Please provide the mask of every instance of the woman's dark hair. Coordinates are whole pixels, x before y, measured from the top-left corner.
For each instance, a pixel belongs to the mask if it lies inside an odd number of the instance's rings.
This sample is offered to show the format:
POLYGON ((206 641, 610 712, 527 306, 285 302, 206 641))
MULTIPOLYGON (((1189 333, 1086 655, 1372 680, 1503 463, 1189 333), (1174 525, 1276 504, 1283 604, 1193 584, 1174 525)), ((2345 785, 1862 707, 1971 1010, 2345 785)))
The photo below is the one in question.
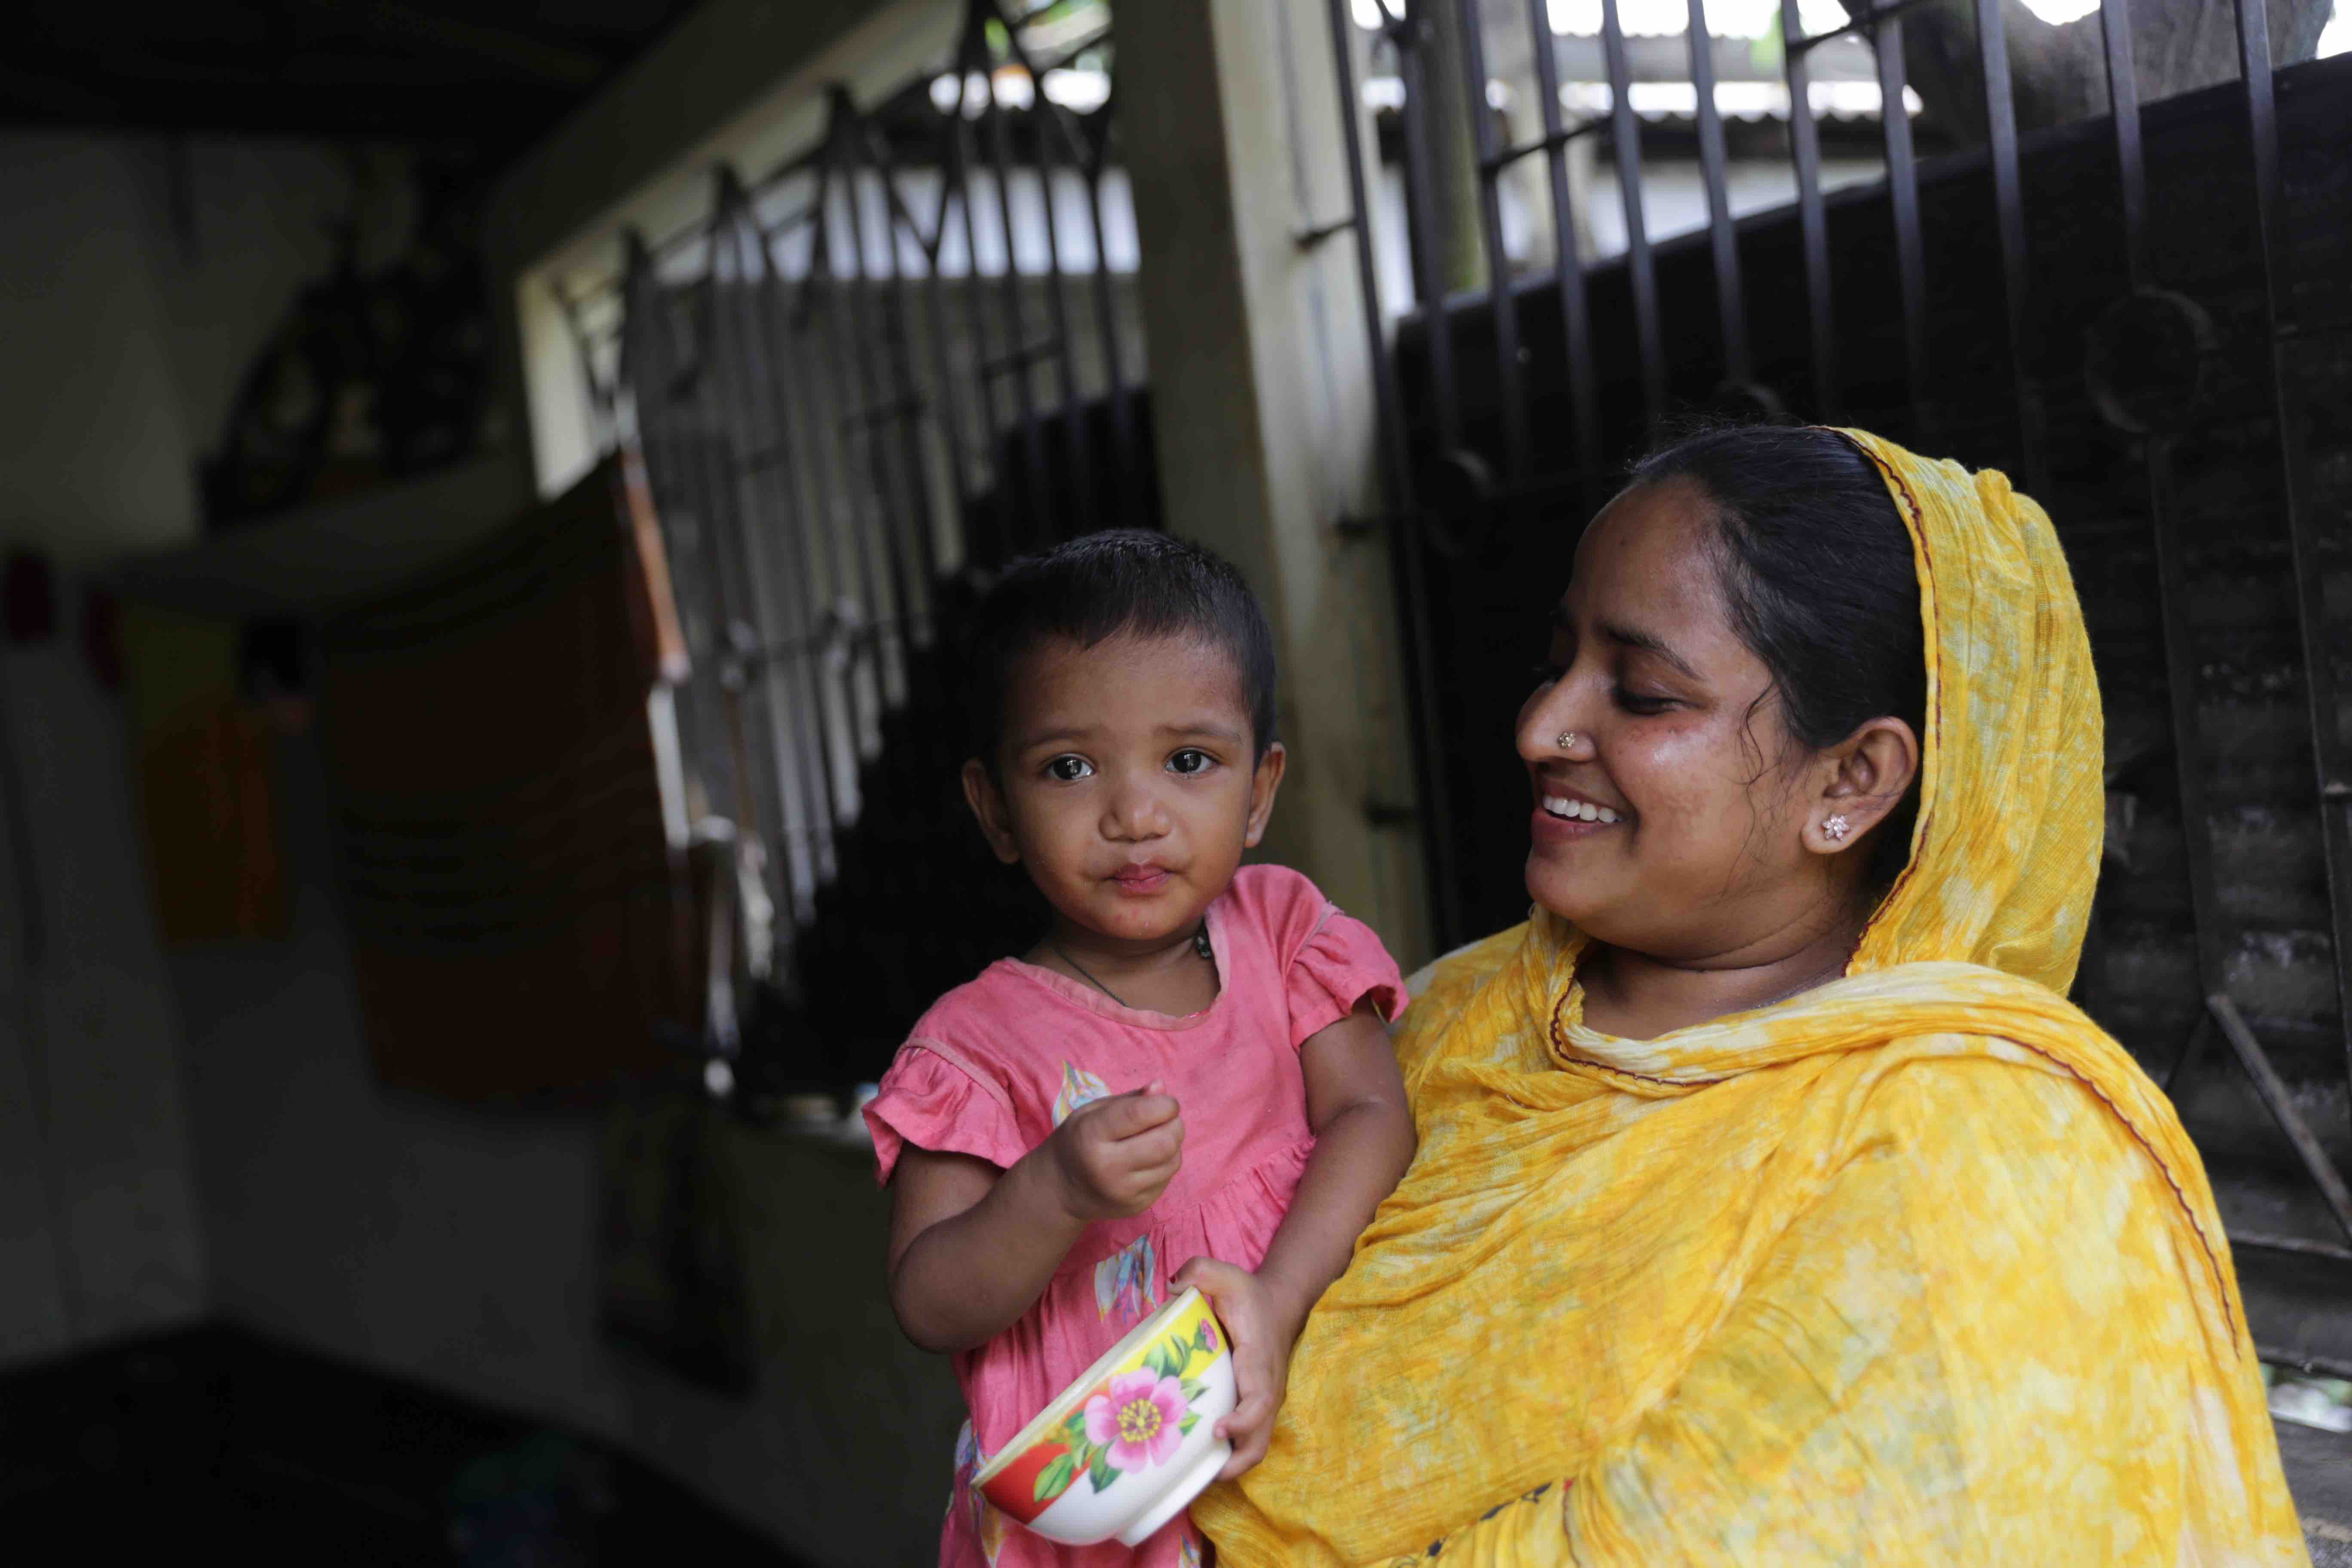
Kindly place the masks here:
POLYGON ((1151 531, 1110 530, 1080 536, 1040 555, 1017 560, 1003 572, 975 609, 969 647, 968 710, 974 754, 994 768, 1011 680, 1021 659, 1042 641, 1061 637, 1088 648, 1116 636, 1192 638, 1226 651, 1234 661, 1251 726, 1256 759, 1274 742, 1276 667, 1273 637, 1262 607, 1235 567, 1202 546, 1151 531))
MULTIPOLYGON (((1769 670, 1791 741, 1812 752, 1833 745, 1874 716, 1901 717, 1925 743, 1926 672, 1920 598, 1912 542, 1877 466, 1850 438, 1823 428, 1756 425, 1702 429, 1640 460, 1628 488, 1683 479, 1697 486, 1715 505, 1719 574, 1733 627, 1769 670)), ((1917 804, 1916 777, 1903 801, 1883 824, 1871 863, 1874 881, 1890 883, 1907 861, 1917 804)))

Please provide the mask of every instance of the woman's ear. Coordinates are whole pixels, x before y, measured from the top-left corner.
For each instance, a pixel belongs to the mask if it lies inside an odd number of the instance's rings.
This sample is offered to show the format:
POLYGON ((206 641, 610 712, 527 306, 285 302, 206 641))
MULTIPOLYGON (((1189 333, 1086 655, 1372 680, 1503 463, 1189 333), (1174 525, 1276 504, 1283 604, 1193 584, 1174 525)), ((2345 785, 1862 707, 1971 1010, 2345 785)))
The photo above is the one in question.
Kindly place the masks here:
POLYGON ((1919 772, 1919 744, 1911 726, 1902 719, 1884 716, 1864 721, 1843 742, 1823 753, 1824 776, 1818 795, 1810 803, 1802 837, 1807 848, 1824 855, 1835 855, 1857 844, 1895 809, 1919 772))
POLYGON ((999 787, 983 762, 977 757, 968 760, 962 768, 961 782, 966 801, 992 852, 1007 866, 1020 863, 1021 850, 1010 828, 1010 815, 999 787))
POLYGON ((1260 843, 1270 816, 1286 765, 1286 752, 1280 742, 1270 742, 1253 773, 1249 808, 1245 823, 1244 847, 1255 847, 1260 843))

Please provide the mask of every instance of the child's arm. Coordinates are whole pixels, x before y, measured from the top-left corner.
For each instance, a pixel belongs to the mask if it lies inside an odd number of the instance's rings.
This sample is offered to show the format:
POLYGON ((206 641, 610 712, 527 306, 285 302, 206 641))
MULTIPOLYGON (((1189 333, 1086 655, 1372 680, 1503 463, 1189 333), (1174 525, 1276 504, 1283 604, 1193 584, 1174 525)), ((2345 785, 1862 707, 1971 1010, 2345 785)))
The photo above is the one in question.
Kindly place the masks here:
POLYGON ((1317 1140, 1290 1208, 1255 1275, 1213 1258, 1194 1258, 1171 1280, 1177 1289, 1196 1284, 1209 1299, 1234 1342, 1239 1403, 1219 1426, 1234 1449, 1220 1479, 1237 1477, 1264 1457, 1286 1389, 1290 1352, 1311 1308, 1346 1267, 1357 1240, 1378 1206, 1401 1180, 1416 1150, 1416 1140, 1393 1050, 1369 997, 1349 1016, 1311 1036, 1300 1047, 1309 1120, 1317 1140))
POLYGON ((1071 1115, 1049 1138, 1005 1171, 972 1156, 907 1147, 892 1177, 893 1208, 887 1274, 890 1301, 903 1331, 920 1348, 943 1352, 971 1349, 1001 1333, 1033 1305, 1087 1226, 1095 1220, 1132 1215, 1150 1206, 1180 1167, 1183 1130, 1177 1103, 1154 1083, 1144 1089, 1096 1101, 1071 1115))

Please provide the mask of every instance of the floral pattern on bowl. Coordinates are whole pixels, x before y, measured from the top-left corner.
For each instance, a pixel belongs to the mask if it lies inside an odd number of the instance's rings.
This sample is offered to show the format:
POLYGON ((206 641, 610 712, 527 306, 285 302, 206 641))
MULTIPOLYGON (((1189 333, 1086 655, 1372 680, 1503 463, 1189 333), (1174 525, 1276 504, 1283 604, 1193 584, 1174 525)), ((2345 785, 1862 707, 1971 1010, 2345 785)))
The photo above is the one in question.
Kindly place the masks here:
POLYGON ((1195 1290, 1184 1291, 1124 1340, 975 1476, 974 1486, 1002 1512, 1054 1540, 1087 1544, 1117 1536, 1133 1544, 1174 1517, 1222 1467, 1231 1447, 1203 1429, 1231 1411, 1236 1399, 1229 1344, 1207 1303, 1195 1290))

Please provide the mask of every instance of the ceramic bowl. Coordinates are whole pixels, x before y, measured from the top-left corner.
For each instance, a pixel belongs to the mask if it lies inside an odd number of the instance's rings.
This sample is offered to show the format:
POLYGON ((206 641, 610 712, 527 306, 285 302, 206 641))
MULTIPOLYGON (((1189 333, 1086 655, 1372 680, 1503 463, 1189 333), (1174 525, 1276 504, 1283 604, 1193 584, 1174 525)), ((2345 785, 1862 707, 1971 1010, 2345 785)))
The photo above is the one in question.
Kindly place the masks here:
POLYGON ((1054 1400, 975 1474, 972 1483, 998 1510, 1052 1542, 1087 1545, 1112 1540, 1138 1546, 1174 1519, 1216 1476, 1231 1455, 1231 1445, 1215 1436, 1215 1424, 1235 1407, 1236 1389, 1229 1341, 1198 1289, 1186 1289, 1139 1325, 1054 1400))

